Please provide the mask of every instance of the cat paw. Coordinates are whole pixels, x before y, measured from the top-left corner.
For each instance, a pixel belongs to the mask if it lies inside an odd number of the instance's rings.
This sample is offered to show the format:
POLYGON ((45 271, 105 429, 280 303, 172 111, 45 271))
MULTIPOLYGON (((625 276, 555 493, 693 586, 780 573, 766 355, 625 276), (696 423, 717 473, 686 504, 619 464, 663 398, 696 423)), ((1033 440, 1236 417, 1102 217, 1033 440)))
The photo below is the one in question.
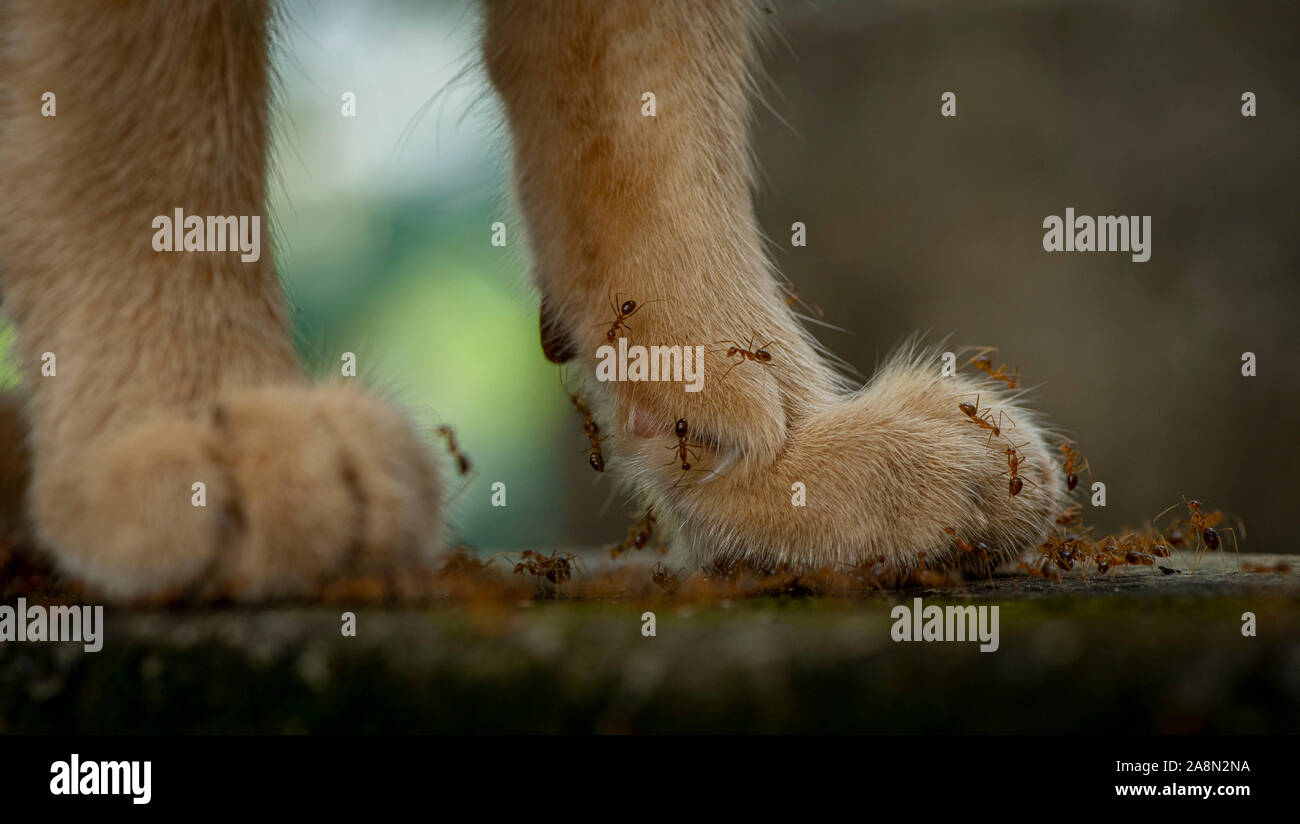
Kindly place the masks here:
POLYGON ((791 421, 787 439, 775 459, 765 462, 737 462, 702 483, 645 469, 633 476, 661 522, 676 533, 674 547, 689 562, 704 567, 740 561, 766 568, 781 564, 799 568, 856 567, 881 561, 898 570, 950 565, 986 568, 1040 544, 1065 502, 1064 480, 1054 471, 1047 430, 1031 410, 985 383, 962 378, 940 378, 933 359, 909 355, 895 359, 864 389, 848 396, 832 397, 791 421), (959 405, 977 401, 981 413, 987 409, 1000 425, 998 434, 971 421, 959 405))
POLYGON ((310 594, 324 579, 344 574, 390 569, 428 557, 437 549, 441 534, 441 483, 426 449, 408 422, 387 403, 347 387, 254 388, 222 394, 195 420, 166 416, 142 421, 128 431, 106 435, 84 449, 39 460, 32 490, 32 511, 42 539, 65 570, 110 597, 127 599, 169 597, 259 599, 310 594))

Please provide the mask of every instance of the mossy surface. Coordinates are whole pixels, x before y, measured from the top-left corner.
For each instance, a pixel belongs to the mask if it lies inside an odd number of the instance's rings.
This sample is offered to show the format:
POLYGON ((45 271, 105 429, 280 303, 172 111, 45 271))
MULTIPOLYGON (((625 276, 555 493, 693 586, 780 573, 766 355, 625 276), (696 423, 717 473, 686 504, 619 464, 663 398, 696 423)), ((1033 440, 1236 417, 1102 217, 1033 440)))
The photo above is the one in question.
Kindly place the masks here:
POLYGON ((342 636, 343 605, 190 611, 109 611, 103 651, 89 655, 73 644, 0 644, 0 732, 400 732, 485 731, 586 732, 1300 732, 1300 578, 1293 574, 1249 574, 1227 567, 1185 574, 1068 580, 1049 588, 1034 579, 1009 577, 953 589, 873 594, 855 598, 764 597, 708 603, 659 600, 543 600, 356 607, 357 636, 342 636), (893 642, 890 609, 919 597, 929 604, 968 603, 999 606, 999 650, 982 654, 973 643, 893 642), (656 636, 642 636, 643 613, 655 612, 656 636), (1255 614, 1256 636, 1241 634, 1245 612, 1255 614))

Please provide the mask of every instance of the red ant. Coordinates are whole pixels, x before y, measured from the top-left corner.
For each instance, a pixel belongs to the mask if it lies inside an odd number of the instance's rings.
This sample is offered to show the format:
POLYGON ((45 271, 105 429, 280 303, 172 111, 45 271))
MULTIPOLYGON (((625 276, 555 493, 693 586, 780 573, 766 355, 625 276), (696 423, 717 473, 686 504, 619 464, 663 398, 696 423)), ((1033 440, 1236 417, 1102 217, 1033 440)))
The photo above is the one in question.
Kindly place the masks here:
POLYGON ((1125 555, 1125 559, 1129 565, 1151 565, 1155 562, 1150 555, 1135 549, 1127 549, 1125 555))
POLYGON ((1005 382, 1008 389, 1015 389, 1019 380, 1019 370, 1010 375, 1005 372, 1005 363, 994 368, 990 359, 986 354, 998 352, 994 346, 983 350, 968 362, 977 369, 988 374, 990 378, 1005 382))
MULTIPOLYGON (((1040 554, 1044 560, 1044 568, 1050 563, 1064 571, 1072 571, 1077 561, 1081 564, 1092 558, 1106 558, 1106 556, 1098 554, 1096 546, 1085 538, 1071 534, 1064 537, 1050 535, 1040 547, 1040 554)), ((1103 562, 1106 569, 1098 568, 1102 573, 1110 567, 1103 562)))
POLYGON ((460 451, 453 429, 448 425, 442 425, 437 428, 437 432, 446 439, 449 451, 456 461, 459 473, 462 476, 468 474, 471 469, 471 464, 468 458, 460 451))
POLYGON ((662 589, 671 594, 676 591, 679 585, 678 574, 661 562, 655 565, 651 571, 651 576, 654 583, 662 589))
POLYGON ((588 451, 589 463, 595 471, 604 472, 605 466, 600 444, 604 439, 599 437, 599 428, 589 407, 577 395, 571 394, 569 396, 573 405, 579 414, 584 417, 583 429, 584 433, 589 439, 591 445, 588 451))
POLYGON ((945 530, 952 538, 953 544, 959 551, 975 555, 978 559, 985 562, 989 561, 991 550, 984 542, 978 541, 973 545, 957 536, 955 528, 950 527, 946 527, 945 530))
POLYGON ((1022 491, 1024 484, 1024 480, 1019 473, 1021 467, 1025 464, 1027 459, 1019 453, 1019 449, 1028 443, 1017 445, 1010 445, 1004 450, 1007 458, 1009 477, 1008 485, 1010 496, 1014 497, 1022 491))
POLYGON ((1172 555, 1172 551, 1169 545, 1165 541, 1164 537, 1157 535, 1155 538, 1150 540, 1149 548, 1151 553, 1158 557, 1168 558, 1172 555))
POLYGON ((1037 567, 1031 565, 1021 561, 1018 565, 1022 571, 1034 577, 1038 577, 1050 580, 1060 580, 1060 574, 1050 567, 1048 559, 1044 558, 1042 563, 1037 567))
POLYGON ((525 550, 521 555, 521 561, 515 565, 514 570, 516 574, 528 573, 535 576, 542 577, 557 585, 565 583, 571 579, 578 560, 576 556, 571 553, 560 555, 557 551, 553 551, 551 555, 547 556, 532 550, 525 550))
POLYGON ((734 368, 747 360, 753 361, 762 365, 769 365, 772 361, 772 355, 766 349, 778 341, 771 341, 755 350, 749 348, 752 344, 755 337, 751 337, 745 347, 741 347, 736 341, 730 340, 714 341, 715 345, 723 343, 731 344, 724 355, 727 359, 739 355, 739 360, 732 364, 719 382, 722 383, 734 368))
MULTIPOLYGON (((1179 522, 1191 525, 1208 550, 1215 551, 1221 548, 1221 538, 1219 532, 1214 526, 1223 518, 1223 514, 1217 510, 1207 513, 1202 512, 1202 504, 1197 500, 1184 500, 1189 512, 1190 517, 1179 522)), ((1229 527, 1221 527, 1222 531, 1232 533, 1234 544, 1234 552, 1238 551, 1235 530, 1229 527)), ((1168 536, 1170 543, 1176 545, 1174 538, 1175 533, 1171 532, 1168 536)), ((1175 504, 1156 516, 1158 518, 1177 504, 1175 504)))
POLYGON ((671 463, 680 461, 682 471, 689 471, 691 467, 690 460, 699 460, 699 453, 687 443, 689 428, 686 418, 676 420, 674 433, 678 439, 677 445, 668 448, 676 453, 675 460, 671 463))
POLYGON ((643 517, 629 526, 625 539, 613 548, 610 553, 610 557, 616 559, 622 554, 632 549, 640 550, 646 546, 653 534, 656 521, 652 507, 647 509, 643 517))
POLYGON ((992 436, 1001 436, 1001 427, 1004 419, 1011 422, 1014 428, 1015 424, 1010 417, 999 411, 996 423, 993 418, 991 410, 986 408, 982 410, 979 407, 980 394, 977 394, 976 402, 973 404, 966 402, 959 403, 959 410, 973 423, 982 428, 989 430, 990 434, 987 443, 991 443, 992 436))
POLYGON ((619 295, 615 294, 610 300, 610 308, 614 310, 616 317, 609 327, 606 333, 607 340, 612 343, 617 339, 619 330, 624 329, 631 331, 630 325, 626 321, 646 304, 662 301, 654 300, 640 304, 631 299, 617 303, 619 295))
POLYGON ((1064 455, 1064 471, 1066 475, 1067 490, 1072 491, 1077 487, 1079 480, 1078 473, 1085 470, 1091 472, 1089 463, 1081 454, 1068 443, 1061 443, 1060 448, 1064 455))
POLYGON ((1217 512, 1208 514, 1202 513, 1200 501, 1195 500, 1187 502, 1192 523, 1200 534, 1207 548, 1211 550, 1219 550, 1221 543, 1219 535, 1212 524, 1217 522, 1221 516, 1217 512))

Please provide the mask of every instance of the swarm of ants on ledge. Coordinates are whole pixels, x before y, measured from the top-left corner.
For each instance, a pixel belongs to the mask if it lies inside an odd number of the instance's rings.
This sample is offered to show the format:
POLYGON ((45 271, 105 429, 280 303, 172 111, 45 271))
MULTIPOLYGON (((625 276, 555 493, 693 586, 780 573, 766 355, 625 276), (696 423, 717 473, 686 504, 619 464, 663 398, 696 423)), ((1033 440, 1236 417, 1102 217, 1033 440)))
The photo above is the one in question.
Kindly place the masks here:
MULTIPOLYGON (((1221 531, 1230 534, 1236 549, 1236 529, 1218 526, 1226 517, 1220 510, 1206 511, 1200 501, 1184 499, 1189 517, 1173 521, 1163 532, 1154 526, 1175 504, 1162 512, 1146 527, 1096 539, 1091 536, 1092 528, 1083 524, 1083 505, 1075 501, 1056 520, 1056 531, 1040 545, 1038 556, 1032 563, 1021 561, 1018 568, 1034 577, 1059 581, 1061 573, 1091 565, 1097 573, 1104 574, 1119 566, 1156 566, 1166 574, 1179 574, 1181 570, 1158 563, 1171 557, 1174 549, 1189 548, 1198 559, 1205 551, 1219 551, 1222 547, 1221 531)), ((958 411, 971 423, 989 432, 988 444, 1001 437, 1007 423, 1016 426, 1009 416, 980 406, 980 397, 977 393, 974 403, 963 401, 958 404, 958 411)), ((1091 465, 1068 438, 1059 445, 1062 456, 1061 468, 1067 493, 1072 493, 1078 488, 1080 472, 1091 474, 1091 465)), ((994 366, 990 355, 996 352, 996 348, 984 347, 966 363, 995 380, 1002 381, 1010 389, 1016 389, 1020 378, 1019 369, 1009 369, 1005 364, 994 366)), ((1017 445, 1008 438, 1002 453, 1007 463, 1008 491, 1013 498, 1023 490, 1025 480, 1021 472, 1026 460, 1017 445)), ((947 528, 952 544, 962 556, 987 569, 990 556, 988 547, 981 542, 963 540, 953 528, 947 528)))
POLYGON ((1158 563, 1172 556, 1175 549, 1188 549, 1198 559, 1203 553, 1217 551, 1223 547, 1222 532, 1231 535, 1236 550, 1236 529, 1219 525, 1227 517, 1219 510, 1206 511, 1201 501, 1184 499, 1189 517, 1172 521, 1163 531, 1153 524, 1178 504, 1169 507, 1144 528, 1094 539, 1090 536, 1091 528, 1082 525, 1081 507, 1072 507, 1056 522, 1063 528, 1046 540, 1040 548, 1036 565, 1021 563, 1019 568, 1036 577, 1058 579, 1062 571, 1067 572, 1090 563, 1098 573, 1105 574, 1112 568, 1122 566, 1157 566, 1164 574, 1179 574, 1181 570, 1158 563))

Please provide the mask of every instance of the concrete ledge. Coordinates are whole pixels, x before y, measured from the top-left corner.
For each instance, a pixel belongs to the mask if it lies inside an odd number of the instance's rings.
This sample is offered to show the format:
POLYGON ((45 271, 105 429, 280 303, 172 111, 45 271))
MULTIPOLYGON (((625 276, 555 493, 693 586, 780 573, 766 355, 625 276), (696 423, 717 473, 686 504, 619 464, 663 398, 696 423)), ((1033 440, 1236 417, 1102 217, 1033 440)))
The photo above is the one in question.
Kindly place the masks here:
MULTIPOLYGON (((1172 575, 1147 568, 1053 582, 1014 575, 954 588, 860 595, 852 598, 760 598, 684 604, 662 598, 440 602, 411 606, 318 606, 190 611, 109 611, 103 651, 91 654, 74 644, 0 643, 0 732, 244 732, 633 731, 1116 732, 1300 732, 1300 577, 1293 572, 1238 572, 1231 558, 1172 575), (890 608, 919 596, 928 604, 998 604, 1001 640, 997 652, 979 653, 976 643, 892 642, 890 608), (340 614, 351 608, 357 615, 357 637, 342 637, 340 614), (657 636, 641 636, 643 612, 656 612, 657 636), (1256 616, 1257 637, 1242 637, 1242 613, 1256 616)), ((1286 557, 1253 556, 1242 562, 1262 566, 1290 563, 1286 557)))

